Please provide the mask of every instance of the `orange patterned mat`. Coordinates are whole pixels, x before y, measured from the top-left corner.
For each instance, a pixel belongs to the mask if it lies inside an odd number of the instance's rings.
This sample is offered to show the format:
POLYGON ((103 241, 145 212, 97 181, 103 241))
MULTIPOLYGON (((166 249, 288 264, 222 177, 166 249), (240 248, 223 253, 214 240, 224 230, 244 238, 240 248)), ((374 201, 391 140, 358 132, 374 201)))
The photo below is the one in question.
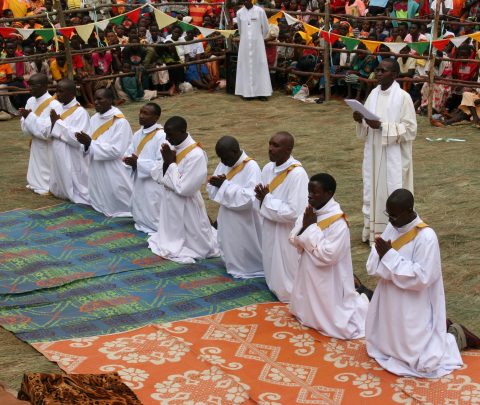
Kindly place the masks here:
POLYGON ((315 404, 413 404, 420 403, 435 404, 467 404, 480 403, 480 351, 463 352, 464 368, 443 378, 432 380, 397 377, 383 370, 367 355, 363 340, 344 341, 326 337, 299 324, 289 313, 286 304, 268 303, 248 306, 213 315, 165 324, 148 326, 127 332, 110 335, 33 344, 36 349, 68 373, 102 373, 116 371, 144 404, 261 404, 268 405, 315 404))

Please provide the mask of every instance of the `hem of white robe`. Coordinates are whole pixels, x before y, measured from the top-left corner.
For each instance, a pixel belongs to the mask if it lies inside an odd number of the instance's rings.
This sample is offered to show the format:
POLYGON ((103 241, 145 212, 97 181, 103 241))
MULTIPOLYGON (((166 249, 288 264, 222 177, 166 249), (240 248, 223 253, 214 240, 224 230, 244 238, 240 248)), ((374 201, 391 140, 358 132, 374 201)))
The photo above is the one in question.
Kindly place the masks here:
POLYGON ((135 222, 134 225, 135 229, 139 231, 147 234, 150 236, 154 234, 158 230, 149 228, 139 223, 135 222))
POLYGON ((107 212, 99 208, 92 202, 91 205, 94 210, 101 213, 107 217, 132 217, 132 216, 131 212, 115 212, 113 213, 107 212))
POLYGON ((259 278, 264 277, 264 274, 263 269, 261 272, 249 273, 244 273, 233 271, 228 270, 228 267, 227 269, 227 273, 231 275, 232 277, 240 279, 244 279, 259 278))
POLYGON ((210 252, 205 256, 198 256, 194 257, 188 256, 178 256, 174 255, 169 251, 158 246, 155 241, 152 240, 153 236, 150 236, 148 240, 148 246, 151 251, 156 255, 174 262, 182 264, 191 264, 196 263, 197 260, 202 260, 216 257, 220 257, 220 252, 216 251, 210 252))
POLYGON ((271 97, 273 93, 274 92, 267 92, 260 94, 255 94, 239 92, 235 92, 235 95, 241 96, 246 98, 263 97, 271 97))
POLYGON ((34 188, 36 187, 29 184, 28 185, 27 183, 26 188, 36 193, 37 194, 42 195, 46 195, 51 191, 42 189, 38 188, 34 188))

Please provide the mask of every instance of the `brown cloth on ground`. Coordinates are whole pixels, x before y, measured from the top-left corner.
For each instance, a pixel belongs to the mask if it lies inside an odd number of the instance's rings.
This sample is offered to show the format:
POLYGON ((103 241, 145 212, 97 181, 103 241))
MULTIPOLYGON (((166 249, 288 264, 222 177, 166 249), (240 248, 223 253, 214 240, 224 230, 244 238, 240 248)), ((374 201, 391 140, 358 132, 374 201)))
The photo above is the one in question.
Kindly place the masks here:
POLYGON ((68 375, 40 373, 29 373, 24 375, 23 381, 18 395, 18 399, 26 400, 36 405, 140 405, 141 403, 136 396, 122 381, 117 373, 92 375, 94 374, 74 374, 68 375))
POLYGON ((5 387, 0 382, 0 404, 3 405, 26 405, 30 403, 16 399, 16 397, 5 389, 5 387))

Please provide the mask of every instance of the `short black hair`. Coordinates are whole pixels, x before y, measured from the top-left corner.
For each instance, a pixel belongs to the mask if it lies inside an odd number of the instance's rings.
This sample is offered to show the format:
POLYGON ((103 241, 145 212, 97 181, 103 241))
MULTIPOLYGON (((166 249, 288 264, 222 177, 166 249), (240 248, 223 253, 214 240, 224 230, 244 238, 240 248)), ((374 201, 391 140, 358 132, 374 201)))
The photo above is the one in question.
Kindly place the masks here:
POLYGON ((186 132, 187 130, 187 124, 186 120, 182 117, 178 116, 174 116, 170 118, 165 122, 165 127, 170 127, 175 130, 181 131, 182 132, 186 132))
POLYGON ((398 59, 386 58, 381 61, 387 62, 391 64, 391 71, 395 73, 396 73, 397 77, 400 73, 400 66, 397 60, 398 59))
POLYGON ((159 104, 152 102, 150 102, 145 105, 146 106, 150 107, 155 110, 156 116, 157 114, 160 118, 161 112, 161 108, 159 104))
POLYGON ((109 99, 113 102, 115 98, 114 95, 113 91, 109 88, 101 88, 96 91, 97 92, 102 92, 103 96, 109 99))
POLYGON ((332 194, 335 194, 336 190, 336 182, 334 178, 330 174, 326 173, 321 173, 313 175, 310 179, 310 182, 315 182, 320 183, 324 191, 328 192, 332 192, 332 194))

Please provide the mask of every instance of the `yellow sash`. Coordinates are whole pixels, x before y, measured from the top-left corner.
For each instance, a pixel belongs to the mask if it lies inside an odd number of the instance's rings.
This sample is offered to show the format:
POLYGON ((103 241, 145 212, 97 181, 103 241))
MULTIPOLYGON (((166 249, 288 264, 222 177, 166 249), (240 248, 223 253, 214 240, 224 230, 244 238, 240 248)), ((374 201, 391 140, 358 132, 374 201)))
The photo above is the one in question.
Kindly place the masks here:
POLYGON ((281 185, 288 175, 293 169, 297 167, 301 167, 301 165, 299 164, 293 164, 288 167, 288 168, 284 170, 275 177, 268 186, 269 192, 272 193, 277 187, 281 185))
POLYGON ((77 104, 65 111, 60 115, 60 119, 64 120, 65 119, 74 113, 80 106, 81 105, 77 104))
POLYGON ((347 224, 348 227, 349 225, 346 213, 338 213, 340 214, 336 214, 318 222, 317 225, 321 230, 323 230, 327 228, 332 224, 341 218, 343 218, 347 224))
POLYGON ((92 140, 96 140, 112 126, 116 118, 124 118, 123 114, 118 114, 114 116, 109 120, 96 129, 92 135, 92 140))
POLYGON ((187 154, 197 147, 200 147, 198 143, 195 143, 187 147, 178 154, 176 156, 176 164, 178 165, 184 159, 187 154))
POLYGON ((135 154, 138 157, 147 143, 151 140, 159 129, 160 128, 155 128, 155 129, 146 135, 142 140, 137 147, 135 154))
POLYGON ((40 116, 42 113, 49 105, 55 98, 56 97, 50 97, 42 102, 36 109, 34 112, 34 113, 36 116, 40 116))
POLYGON ((394 241, 392 243, 392 248, 398 251, 399 249, 408 243, 415 239, 420 230, 429 226, 423 222, 420 222, 413 228, 409 231, 402 235, 394 241))
POLYGON ((229 180, 230 180, 237 174, 243 170, 246 165, 249 161, 254 160, 250 157, 247 157, 243 162, 234 168, 229 171, 226 175, 226 179, 229 180))

